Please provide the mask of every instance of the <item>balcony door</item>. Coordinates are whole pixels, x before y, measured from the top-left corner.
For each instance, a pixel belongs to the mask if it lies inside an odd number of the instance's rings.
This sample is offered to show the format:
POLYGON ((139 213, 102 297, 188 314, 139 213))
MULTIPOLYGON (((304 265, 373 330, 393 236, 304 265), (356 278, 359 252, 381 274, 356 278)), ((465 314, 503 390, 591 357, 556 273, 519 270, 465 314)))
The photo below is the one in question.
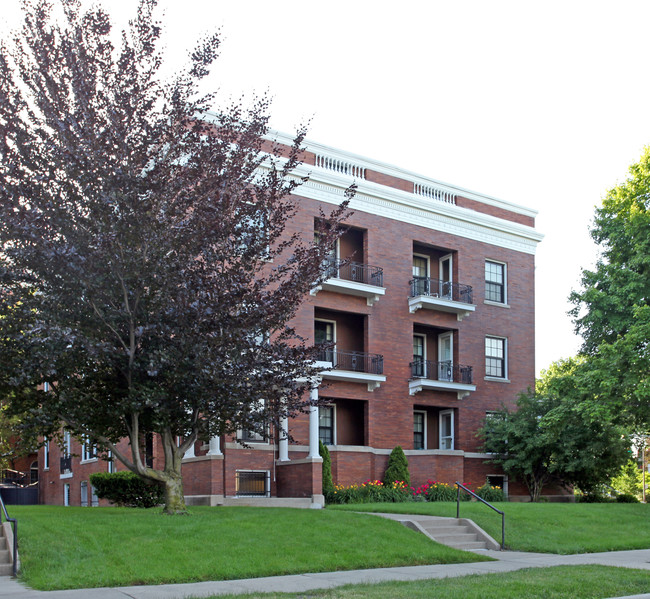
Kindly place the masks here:
POLYGON ((335 354, 336 332, 336 322, 327 320, 315 320, 314 329, 315 327, 315 344, 320 345, 325 344, 331 347, 322 351, 319 356, 320 359, 327 362, 332 362, 333 366, 335 365, 335 354))
POLYGON ((446 332, 438 336, 438 380, 445 381, 453 381, 453 332, 446 332))
POLYGON ((429 295, 429 258, 424 255, 414 254, 413 257, 412 269, 413 283, 413 296, 429 295))
POLYGON ((439 294, 441 298, 452 299, 452 254, 447 254, 439 259, 439 294))
POLYGON ((413 358, 412 377, 422 377, 426 378, 426 366, 425 362, 426 358, 426 336, 421 334, 413 334, 413 358))

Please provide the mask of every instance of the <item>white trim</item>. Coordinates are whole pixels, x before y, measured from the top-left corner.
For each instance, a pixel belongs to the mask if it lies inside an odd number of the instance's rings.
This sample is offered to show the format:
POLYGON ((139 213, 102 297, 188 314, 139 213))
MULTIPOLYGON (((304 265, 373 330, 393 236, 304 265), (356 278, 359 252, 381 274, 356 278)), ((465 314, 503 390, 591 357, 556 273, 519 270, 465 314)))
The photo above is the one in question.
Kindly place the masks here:
POLYGON ((427 335, 424 333, 413 333, 413 337, 419 337, 423 338, 423 353, 422 360, 426 362, 427 358, 427 335))
MULTIPOLYGON (((309 139, 305 139, 303 145, 307 151, 317 154, 326 154, 347 162, 363 163, 364 168, 379 172, 425 186, 434 186, 469 199, 533 218, 538 214, 537 210, 529 208, 504 200, 469 190, 456 185, 445 183, 381 161, 331 147, 309 139)), ((271 141, 275 140, 286 145, 292 145, 294 136, 274 130, 270 130, 264 138, 271 141)), ((209 112, 206 120, 210 120, 209 112)))
POLYGON ((448 253, 438 259, 438 265, 439 295, 440 298, 451 300, 453 296, 452 289, 451 285, 450 285, 448 294, 444 294, 442 287, 445 283, 453 284, 453 253, 448 253), (449 261, 449 281, 443 281, 442 270, 443 270, 442 266, 445 261, 449 261))
POLYGON ((504 262, 487 258, 486 257, 484 264, 485 267, 489 263, 502 266, 503 270, 503 295, 504 301, 500 302, 485 299, 486 292, 485 291, 485 287, 488 281, 484 278, 484 303, 497 306, 508 306, 508 264, 504 262))
POLYGON ((453 382, 454 354, 453 335, 453 331, 446 331, 446 332, 438 334, 438 367, 437 380, 442 381, 453 382), (451 367, 451 379, 442 377, 442 369, 441 362, 449 362, 451 367), (444 342, 448 339, 449 341, 449 358, 444 359, 442 358, 444 342))
POLYGON ((441 410, 438 415, 439 427, 439 449, 444 450, 454 450, 455 446, 455 424, 454 409, 447 409, 445 410, 441 410), (451 428, 451 448, 446 448, 442 447, 443 441, 443 437, 448 440, 448 436, 443 436, 443 416, 450 416, 451 428))
MULTIPOLYGON (((430 278, 431 274, 430 263, 430 256, 424 254, 413 252, 413 258, 422 258, 426 260, 426 271, 425 278, 430 278)), ((412 277, 416 276, 412 271, 412 277)))
POLYGON ((71 492, 71 486, 69 483, 65 483, 63 487, 63 505, 66 506, 70 506, 71 492))
POLYGON ((486 363, 488 358, 494 356, 488 356, 487 351, 487 347, 485 347, 485 342, 489 339, 491 339, 503 341, 503 376, 499 377, 487 374, 487 364, 485 364, 485 380, 488 380, 498 382, 509 382, 508 355, 508 339, 505 337, 494 335, 485 335, 484 348, 484 352, 486 363))

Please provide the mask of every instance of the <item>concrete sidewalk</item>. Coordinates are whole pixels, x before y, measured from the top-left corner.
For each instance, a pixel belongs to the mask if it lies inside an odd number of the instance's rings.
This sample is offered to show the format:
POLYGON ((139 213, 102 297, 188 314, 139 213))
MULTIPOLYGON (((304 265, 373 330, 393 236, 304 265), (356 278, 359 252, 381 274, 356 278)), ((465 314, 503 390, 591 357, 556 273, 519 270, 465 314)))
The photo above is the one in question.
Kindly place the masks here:
MULTIPOLYGON (((499 561, 460 564, 402 567, 306 574, 238 580, 147 586, 138 586, 42 592, 29 589, 17 581, 8 577, 0 577, 0 599, 179 599, 189 597, 207 597, 213 595, 276 592, 297 593, 352 584, 391 581, 406 581, 514 571, 525 568, 593 564, 650 570, 650 550, 636 550, 560 556, 560 555, 503 551, 480 551, 499 561)), ((634 599, 650 599, 650 588, 648 594, 636 595, 634 599)))

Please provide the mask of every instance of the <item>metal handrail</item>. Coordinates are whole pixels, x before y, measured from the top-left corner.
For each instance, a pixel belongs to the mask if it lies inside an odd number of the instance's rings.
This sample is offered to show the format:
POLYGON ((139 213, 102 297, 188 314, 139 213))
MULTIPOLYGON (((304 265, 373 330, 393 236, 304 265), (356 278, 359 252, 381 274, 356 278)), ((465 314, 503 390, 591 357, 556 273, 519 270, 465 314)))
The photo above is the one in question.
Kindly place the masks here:
POLYGON ((457 491, 457 518, 461 517, 460 516, 460 493, 462 489, 475 498, 492 509, 493 510, 501 515, 502 522, 501 529, 502 534, 501 545, 501 550, 505 550, 505 513, 494 506, 460 483, 456 481, 457 491))
MULTIPOLYGON (((16 578, 17 572, 17 520, 14 518, 10 518, 6 509, 1 493, 0 494, 0 505, 6 521, 12 525, 13 533, 13 546, 12 551, 13 555, 12 566, 12 576, 16 578)), ((0 518, 0 524, 1 522, 1 516, 0 518)))
POLYGON ((410 286, 410 297, 426 296, 469 304, 473 304, 473 289, 471 285, 461 284, 434 278, 424 277, 416 277, 409 282, 410 286))

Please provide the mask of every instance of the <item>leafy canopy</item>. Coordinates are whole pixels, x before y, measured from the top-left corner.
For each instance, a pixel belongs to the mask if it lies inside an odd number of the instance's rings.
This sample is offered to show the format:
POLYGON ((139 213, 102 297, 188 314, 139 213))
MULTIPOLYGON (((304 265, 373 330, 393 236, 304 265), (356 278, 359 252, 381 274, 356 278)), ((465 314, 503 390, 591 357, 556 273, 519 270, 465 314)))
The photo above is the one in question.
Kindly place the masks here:
POLYGON ((316 352, 297 336, 289 323, 311 287, 322 280, 321 266, 340 231, 346 201, 330 215, 321 214, 315 231, 290 235, 284 230, 298 209, 293 193, 302 181, 291 174, 299 163, 303 128, 290 148, 280 148, 267 139, 269 98, 256 98, 248 108, 236 102, 211 113, 215 94, 200 95, 199 84, 209 73, 220 44, 218 34, 204 38, 190 55, 188 65, 171 79, 161 80, 161 26, 153 16, 157 0, 139 0, 136 16, 116 39, 109 16, 101 7, 82 10, 77 0, 23 2, 24 25, 11 42, 0 45, 0 392, 13 395, 12 409, 30 414, 25 424, 51 434, 62 423, 75 434, 89 436, 143 478, 165 483, 167 511, 183 511, 180 467, 182 456, 194 441, 245 429, 269 435, 277 418, 294 415, 310 406, 305 391, 316 372, 311 364, 316 352), (165 457, 156 469, 143 461, 141 441, 150 432, 161 441, 165 457), (116 444, 125 436, 131 445, 128 453, 116 444))

